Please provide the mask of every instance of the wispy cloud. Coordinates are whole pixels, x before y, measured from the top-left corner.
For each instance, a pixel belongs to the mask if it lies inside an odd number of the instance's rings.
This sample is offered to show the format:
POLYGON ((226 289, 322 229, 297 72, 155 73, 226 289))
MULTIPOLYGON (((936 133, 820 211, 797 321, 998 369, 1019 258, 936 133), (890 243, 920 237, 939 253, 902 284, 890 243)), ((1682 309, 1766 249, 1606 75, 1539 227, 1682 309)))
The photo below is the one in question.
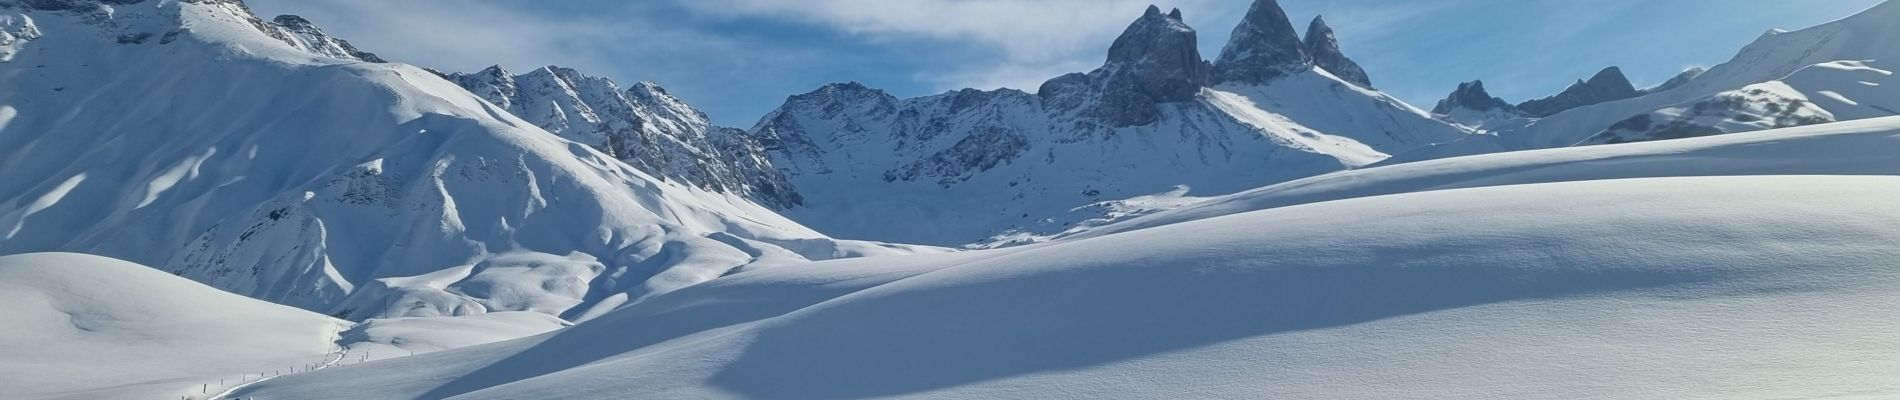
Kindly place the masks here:
POLYGON ((731 18, 753 18, 803 22, 854 35, 865 40, 886 42, 923 40, 978 48, 995 58, 918 74, 919 79, 943 89, 970 87, 990 88, 1005 87, 1033 90, 1043 81, 1063 73, 1089 70, 1099 63, 1109 42, 1151 3, 1190 10, 1221 2, 1217 0, 864 0, 676 0, 681 6, 701 14, 731 18))

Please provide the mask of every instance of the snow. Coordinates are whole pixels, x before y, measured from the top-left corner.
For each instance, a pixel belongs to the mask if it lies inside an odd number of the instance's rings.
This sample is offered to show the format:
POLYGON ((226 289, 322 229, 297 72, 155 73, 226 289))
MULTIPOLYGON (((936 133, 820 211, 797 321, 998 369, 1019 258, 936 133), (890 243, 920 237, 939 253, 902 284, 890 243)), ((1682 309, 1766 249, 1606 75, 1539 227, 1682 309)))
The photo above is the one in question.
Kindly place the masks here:
POLYGON ((203 394, 201 385, 225 379, 235 384, 248 372, 254 380, 257 373, 320 362, 335 350, 334 341, 348 323, 309 312, 234 295, 140 265, 102 257, 67 253, 39 253, 0 257, 0 308, 7 321, 0 327, 0 397, 12 399, 151 399, 203 394))
POLYGON ((638 132, 677 142, 660 152, 698 161, 734 135, 648 82, 629 88, 551 68, 501 87, 534 87, 573 104, 514 104, 507 93, 474 94, 426 69, 379 62, 303 23, 272 27, 233 2, 143 1, 52 13, 0 4, 0 136, 0 255, 0 280, 0 398, 486 399, 491 398, 1723 398, 1900 397, 1900 329, 1882 315, 1900 305, 1900 203, 1900 126, 1890 56, 1899 1, 1821 28, 1768 34, 1731 62, 1672 89, 1533 121, 1493 122, 1481 136, 1320 70, 1298 71, 1263 85, 1224 85, 1158 108, 1157 123, 1121 128, 1047 111, 1041 102, 1100 100, 970 90, 905 100, 853 84, 803 95, 756 127, 772 155, 809 201, 784 216, 720 185, 751 185, 708 163, 653 173, 626 155, 594 148, 621 116, 656 117, 638 132), (1396 163, 1472 151, 1567 146, 1624 116, 1644 113, 1764 131, 1664 142, 1553 149, 1396 163), (999 248, 969 251, 834 239, 795 220, 845 235, 999 248), (1744 117, 1777 114, 1856 121, 1789 129, 1744 117), (1692 116, 1693 100, 1745 99, 1721 118, 1692 116), (703 169, 713 181, 684 183, 675 175, 703 169), (257 382, 256 372, 297 370, 257 382), (509 112, 546 112, 531 123, 509 112))
POLYGON ((1351 138, 1325 134, 1302 126, 1286 117, 1264 111, 1247 98, 1233 93, 1210 90, 1205 93, 1208 103, 1246 123, 1281 140, 1311 151, 1336 155, 1346 167, 1357 167, 1371 164, 1389 156, 1351 138))
POLYGON ((1900 116, 1804 127, 1679 140, 1499 153, 1393 165, 1328 174, 1219 197, 1093 229, 1071 232, 1063 237, 1093 237, 1258 210, 1353 198, 1435 190, 1540 183, 1676 176, 1791 175, 1900 175, 1900 165, 1889 155, 1900 150, 1900 116))
MULTIPOLYGON (((256 298, 349 318, 454 315, 502 311, 533 311, 575 319, 717 277, 758 260, 755 253, 806 259, 939 251, 926 247, 836 241, 742 198, 658 178, 584 145, 561 139, 420 68, 314 55, 265 31, 269 26, 234 2, 145 2, 105 5, 103 11, 44 11, 8 7, 4 21, 33 21, 39 36, 19 47, 13 62, 0 63, 0 107, 10 119, 0 134, 0 199, 0 253, 74 251, 123 258, 256 298), (760 251, 776 243, 801 243, 788 251, 760 251)), ((307 44, 318 32, 306 29, 298 39, 307 44)))
POLYGON ((1086 116, 1052 115, 1044 107, 1068 101, 1096 101, 1091 98, 1047 98, 1010 90, 987 92, 968 90, 905 100, 856 84, 836 84, 794 97, 754 128, 752 134, 780 142, 773 159, 806 200, 803 206, 780 210, 785 216, 836 237, 937 245, 986 247, 1054 234, 1072 228, 1042 221, 1071 222, 1101 217, 1077 217, 1074 212, 1096 204, 1161 193, 1185 186, 1193 197, 1219 195, 1378 162, 1388 153, 1460 138, 1470 134, 1387 95, 1358 87, 1311 67, 1265 85, 1228 85, 1202 91, 1195 101, 1160 104, 1161 115, 1154 124, 1110 129, 1086 116), (990 165, 970 160, 996 160, 990 165))
POLYGON ((544 313, 524 311, 489 313, 449 318, 437 317, 416 317, 376 319, 356 325, 341 334, 341 339, 351 353, 360 354, 371 360, 377 360, 491 343, 538 335, 566 327, 572 324, 544 313))
MULTIPOLYGON (((1573 109, 1548 118, 1505 124, 1504 128, 1490 129, 1496 135, 1481 135, 1450 143, 1394 154, 1387 164, 1508 151, 1562 147, 1575 145, 1631 117, 1673 107, 1686 106, 1711 96, 1761 83, 1780 80, 1814 68, 1849 63, 1900 59, 1900 25, 1890 23, 1900 17, 1900 2, 1888 1, 1850 17, 1797 31, 1770 31, 1738 52, 1730 61, 1716 66, 1683 85, 1634 98, 1573 109)), ((1830 83, 1809 90, 1866 90, 1851 83, 1830 83)), ((1820 73, 1813 76, 1838 76, 1851 75, 1820 73)))
POLYGON ((858 269, 877 258, 749 272, 664 296, 552 335, 289 377, 238 393, 266 398, 862 398, 867 397, 982 398, 1178 397, 1228 398, 1751 398, 1900 395, 1890 377, 1900 370, 1892 322, 1868 317, 1900 305, 1900 275, 1891 268, 1900 227, 1900 177, 1747 176, 1631 179, 1488 187, 1362 198, 1252 212, 1109 236, 1000 250, 890 259, 886 269, 858 269), (324 382, 360 382, 369 387, 342 392, 322 389, 324 382))

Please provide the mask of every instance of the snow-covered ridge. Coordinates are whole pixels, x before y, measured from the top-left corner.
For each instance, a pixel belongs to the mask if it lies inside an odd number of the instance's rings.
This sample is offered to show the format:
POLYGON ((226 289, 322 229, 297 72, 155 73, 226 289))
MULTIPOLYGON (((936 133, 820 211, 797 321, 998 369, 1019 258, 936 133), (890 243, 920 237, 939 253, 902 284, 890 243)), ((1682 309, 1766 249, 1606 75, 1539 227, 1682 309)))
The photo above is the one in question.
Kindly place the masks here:
POLYGON ((1900 302, 1890 264, 1900 237, 1896 177, 1744 176, 1613 180, 1474 188, 1351 199, 1238 214, 1117 235, 1000 250, 883 260, 875 270, 852 260, 747 274, 683 290, 552 335, 280 380, 239 394, 269 398, 595 398, 607 396, 710 398, 1090 398, 1094 397, 1327 398, 1651 398, 1820 397, 1849 392, 1880 397, 1900 392, 1886 380, 1895 371, 1892 322, 1864 316, 1900 302), (328 382, 361 382, 340 390, 328 382))
POLYGON ((202 395, 206 387, 227 379, 234 387, 247 374, 252 380, 260 373, 335 359, 337 336, 349 323, 309 312, 227 293, 141 265, 103 257, 63 252, 0 256, 0 309, 7 310, 0 330, 0 387, 8 399, 125 399, 178 398, 182 395, 202 395))
POLYGON ((762 146, 739 129, 714 126, 706 115, 652 82, 640 82, 624 89, 610 79, 585 75, 572 69, 548 66, 518 76, 498 66, 478 72, 449 74, 444 77, 535 125, 570 140, 584 143, 663 179, 676 180, 711 191, 735 194, 774 207, 794 207, 803 200, 784 180, 782 173, 771 166, 762 146))
MULTIPOLYGON (((1796 31, 1770 30, 1742 49, 1729 61, 1703 71, 1691 70, 1658 87, 1642 91, 1641 96, 1576 108, 1540 119, 1524 119, 1490 130, 1496 135, 1477 136, 1446 145, 1427 147, 1396 155, 1387 164, 1506 151, 1560 147, 1604 142, 1591 138, 1606 131, 1639 126, 1632 119, 1648 113, 1659 126, 1694 125, 1681 130, 1712 134, 1730 128, 1707 129, 1719 115, 1778 113, 1764 104, 1791 98, 1745 100, 1740 102, 1761 104, 1761 111, 1732 110, 1712 111, 1736 108, 1709 102, 1725 102, 1719 98, 1759 97, 1778 92, 1769 88, 1753 88, 1749 86, 1788 78, 1804 70, 1842 62, 1880 62, 1900 58, 1900 26, 1891 22, 1900 16, 1900 1, 1886 1, 1854 16, 1796 31), (1704 107, 1710 121, 1696 122, 1695 107, 1704 107), (1683 121, 1671 121, 1676 114, 1690 115, 1683 121), (1614 127, 1628 121, 1632 126, 1614 127)), ((1803 89, 1810 91, 1855 91, 1859 82, 1843 81, 1841 86, 1803 89)), ((1830 121, 1822 118, 1800 118, 1802 125, 1830 121)), ((1690 136, 1694 135, 1661 134, 1657 137, 1690 136)), ((1630 132, 1631 137, 1655 134, 1630 132)), ((1757 125, 1745 122, 1733 126, 1757 125)))
POLYGON ((578 319, 713 278, 747 265, 920 251, 928 249, 831 240, 739 196, 655 177, 592 148, 556 137, 422 68, 335 58, 291 45, 236 1, 148 1, 140 2, 74 2, 81 8, 0 8, 20 20, 31 18, 41 35, 19 47, 14 61, 0 66, 0 165, 0 253, 82 250, 150 265, 241 294, 344 317, 463 314, 523 309, 578 319))
POLYGON ((1584 141, 1584 145, 1672 139, 1781 128, 1900 115, 1900 78, 1896 78, 1888 62, 1837 61, 1810 66, 1782 79, 1747 86, 1627 119, 1584 141))
POLYGON ((834 84, 790 98, 750 130, 806 202, 781 212, 822 232, 843 237, 952 246, 980 242, 989 247, 1069 229, 1062 225, 1096 218, 1077 215, 1078 211, 1104 209, 1090 205, 1186 189, 1196 196, 1214 195, 1378 162, 1394 152, 1461 138, 1471 133, 1368 87, 1369 78, 1345 57, 1324 21, 1314 21, 1304 42, 1274 1, 1259 1, 1220 60, 1210 64, 1199 55, 1196 31, 1185 23, 1179 11, 1149 7, 1116 39, 1100 69, 1051 78, 1033 94, 1011 89, 988 91, 968 89, 906 100, 856 83, 834 84), (1344 70, 1345 79, 1328 68, 1344 70))
POLYGON ((1206 200, 1096 228, 1071 232, 1062 238, 1094 237, 1261 210, 1354 198, 1462 188, 1653 177, 1781 175, 1900 175, 1900 165, 1889 155, 1900 150, 1900 117, 1886 117, 1814 126, 1709 137, 1607 146, 1577 147, 1501 153, 1416 162, 1341 172, 1293 181, 1206 200))

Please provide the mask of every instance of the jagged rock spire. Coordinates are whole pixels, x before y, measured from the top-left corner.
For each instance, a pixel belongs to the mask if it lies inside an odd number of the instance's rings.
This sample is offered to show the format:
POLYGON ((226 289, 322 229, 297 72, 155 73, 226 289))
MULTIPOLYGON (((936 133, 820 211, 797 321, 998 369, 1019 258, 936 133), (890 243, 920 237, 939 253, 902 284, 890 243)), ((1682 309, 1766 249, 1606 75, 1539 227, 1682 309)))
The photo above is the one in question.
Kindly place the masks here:
POLYGON ((1362 67, 1343 53, 1332 28, 1326 24, 1322 17, 1315 17, 1309 25, 1305 35, 1304 48, 1315 64, 1342 79, 1366 88, 1371 88, 1372 84, 1368 74, 1362 67))
POLYGON ((1517 106, 1534 117, 1545 117, 1575 108, 1640 96, 1643 93, 1639 92, 1618 67, 1613 66, 1600 71, 1588 80, 1581 80, 1554 96, 1546 98, 1528 101, 1517 106))
POLYGON ((1470 82, 1461 83, 1455 91, 1447 98, 1437 103, 1433 110, 1434 114, 1450 114, 1459 109, 1465 109, 1479 111, 1490 111, 1499 110, 1511 112, 1516 112, 1516 107, 1500 98, 1494 97, 1486 90, 1482 81, 1475 80, 1470 82))
POLYGON ((1193 99, 1202 87, 1208 86, 1208 69, 1197 48, 1197 32, 1182 21, 1179 9, 1165 15, 1156 7, 1151 5, 1143 16, 1131 24, 1110 48, 1105 69, 1108 73, 1108 87, 1128 87, 1138 94, 1151 98, 1152 102, 1189 101, 1193 99))
POLYGON ((1287 15, 1275 0, 1257 0, 1234 31, 1214 65, 1213 73, 1216 83, 1237 83, 1258 84, 1289 74, 1293 71, 1311 66, 1312 59, 1287 15))
POLYGON ((1199 54, 1197 32, 1185 23, 1178 8, 1166 13, 1151 4, 1142 16, 1135 20, 1111 46, 1105 66, 1089 74, 1071 74, 1046 82, 1040 91, 1046 107, 1063 111, 1075 110, 1087 106, 1092 108, 1082 111, 1093 115, 1116 127, 1137 126, 1153 123, 1160 117, 1159 103, 1184 102, 1196 99, 1201 89, 1210 85, 1211 67, 1199 54), (1080 98, 1099 95, 1099 101, 1081 101, 1080 98))

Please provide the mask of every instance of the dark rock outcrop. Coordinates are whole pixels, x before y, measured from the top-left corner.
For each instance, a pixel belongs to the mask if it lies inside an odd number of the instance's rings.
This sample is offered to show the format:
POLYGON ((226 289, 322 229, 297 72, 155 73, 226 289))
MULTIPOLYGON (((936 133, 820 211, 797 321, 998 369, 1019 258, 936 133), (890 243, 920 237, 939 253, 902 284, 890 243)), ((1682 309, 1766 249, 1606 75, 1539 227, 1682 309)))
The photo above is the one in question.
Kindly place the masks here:
POLYGON ((1438 114, 1450 114, 1457 110, 1463 109, 1484 112, 1495 111, 1518 112, 1517 108, 1511 104, 1500 98, 1494 97, 1486 90, 1482 81, 1472 81, 1459 84, 1458 88, 1447 98, 1438 102, 1431 112, 1438 114))
POLYGON ((1305 46, 1287 15, 1275 0, 1257 0, 1234 31, 1213 66, 1214 83, 1260 84, 1312 65, 1313 58, 1306 52, 1305 46))
POLYGON ((1637 90, 1618 67, 1610 67, 1601 71, 1589 79, 1579 81, 1557 95, 1546 98, 1528 101, 1517 106, 1532 117, 1546 117, 1576 108, 1640 96, 1642 92, 1637 90))
POLYGON ((331 57, 375 63, 383 63, 387 61, 372 53, 360 50, 347 41, 329 36, 307 19, 296 15, 279 15, 271 21, 270 25, 278 29, 281 35, 273 35, 298 48, 317 54, 331 57))
POLYGON ((1102 96, 1096 114, 1113 126, 1134 126, 1150 124, 1160 117, 1155 105, 1160 103, 1192 101, 1209 82, 1209 67, 1197 50, 1197 33, 1182 21, 1179 9, 1165 15, 1151 5, 1142 17, 1132 23, 1110 48, 1107 62, 1097 73, 1102 96))
POLYGON ((663 180, 672 180, 709 190, 743 195, 761 204, 788 208, 802 203, 802 197, 785 182, 783 175, 765 155, 770 142, 752 137, 744 130, 715 126, 705 115, 652 82, 639 82, 623 90, 610 79, 584 75, 572 69, 549 66, 516 76, 497 65, 473 74, 446 74, 447 79, 519 117, 547 131, 590 146, 663 180))
POLYGON ((1326 24, 1322 17, 1315 17, 1309 25, 1304 40, 1304 49, 1311 57, 1315 65, 1346 81, 1367 88, 1372 88, 1372 82, 1366 71, 1358 64, 1343 53, 1332 28, 1326 24))

